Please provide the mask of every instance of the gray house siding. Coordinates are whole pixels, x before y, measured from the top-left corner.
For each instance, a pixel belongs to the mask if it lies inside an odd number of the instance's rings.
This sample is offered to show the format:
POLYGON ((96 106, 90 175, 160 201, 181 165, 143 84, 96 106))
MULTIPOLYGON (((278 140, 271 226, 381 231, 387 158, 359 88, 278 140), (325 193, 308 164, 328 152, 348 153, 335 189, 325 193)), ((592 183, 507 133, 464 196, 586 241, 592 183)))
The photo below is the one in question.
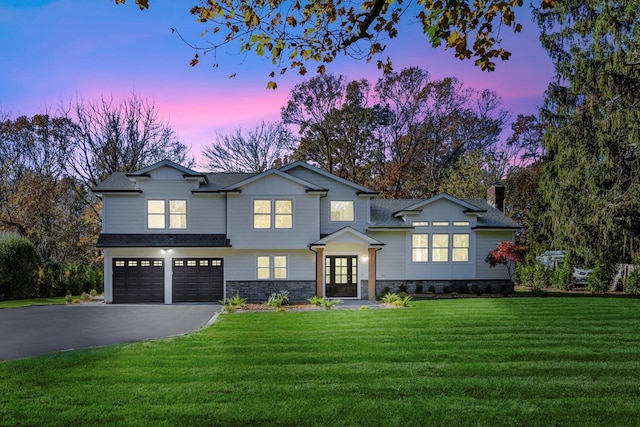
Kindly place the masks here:
POLYGON ((228 229, 227 233, 233 247, 237 249, 297 249, 306 248, 312 242, 318 239, 319 233, 318 204, 319 194, 308 194, 303 186, 277 176, 270 176, 262 180, 243 187, 240 194, 229 193, 227 212, 228 229), (264 229, 253 229, 253 203, 255 199, 286 200, 291 200, 293 205, 293 227, 289 229, 276 228, 264 229))
MULTIPOLYGON (((431 285, 435 291, 465 291, 476 285, 497 292, 510 284, 507 269, 501 266, 492 269, 484 260, 486 256, 502 240, 512 240, 517 225, 481 200, 462 201, 443 194, 428 200, 372 200, 373 193, 360 186, 298 163, 280 170, 271 170, 259 175, 239 174, 206 175, 163 161, 138 173, 115 173, 94 191, 103 198, 103 232, 98 245, 104 250, 105 301, 113 301, 113 270, 122 275, 124 268, 113 261, 140 259, 164 260, 164 278, 164 303, 172 303, 174 259, 220 258, 216 276, 204 274, 200 283, 206 288, 211 280, 217 293, 222 279, 224 298, 237 294, 253 302, 263 302, 272 292, 289 291, 291 300, 302 302, 327 286, 316 282, 318 272, 325 281, 327 257, 346 257, 350 260, 357 259, 357 298, 368 298, 372 252, 376 251, 376 294, 386 289, 397 292, 404 288, 413 293, 419 285, 426 292, 431 285), (148 200, 187 200, 187 229, 147 229, 147 204, 148 200), (255 229, 253 207, 256 200, 291 200, 293 211, 291 228, 274 228, 275 214, 271 219, 272 228, 255 229), (258 257, 269 257, 272 262, 286 256, 286 277, 277 277, 272 271, 267 278, 258 275, 258 257), (354 221, 330 221, 330 201, 354 201, 354 221), (429 235, 429 260, 418 262, 412 261, 412 234, 429 235), (434 234, 449 234, 448 260, 440 262, 432 260, 432 238, 434 234), (469 234, 468 260, 453 262, 452 251, 453 234, 469 234), (318 268, 316 251, 323 253, 318 268), (433 224, 446 221, 446 225, 433 224)), ((183 282, 177 282, 175 295, 181 295, 183 282)), ((137 280, 135 270, 130 277, 137 280)))
POLYGON ((368 196, 360 196, 357 189, 299 166, 286 172, 296 177, 312 183, 324 188, 329 189, 327 196, 322 198, 320 202, 320 233, 324 235, 332 233, 346 226, 349 226, 359 231, 364 232, 369 222, 370 200, 368 196), (330 221, 330 201, 354 201, 354 221, 330 221))

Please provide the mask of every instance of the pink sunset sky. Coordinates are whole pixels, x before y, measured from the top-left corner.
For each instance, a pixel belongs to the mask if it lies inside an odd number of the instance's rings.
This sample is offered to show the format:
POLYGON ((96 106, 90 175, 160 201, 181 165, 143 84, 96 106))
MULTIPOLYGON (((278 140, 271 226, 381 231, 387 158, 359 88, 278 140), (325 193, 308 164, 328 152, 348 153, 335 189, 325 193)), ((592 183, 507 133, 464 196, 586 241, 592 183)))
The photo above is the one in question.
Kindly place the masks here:
MULTIPOLYGON (((293 86, 312 77, 313 73, 301 76, 290 72, 277 79, 278 90, 267 90, 268 74, 273 68, 269 60, 239 54, 231 48, 218 51, 219 68, 212 68, 212 54, 202 57, 198 67, 189 66, 193 53, 169 28, 176 27, 188 40, 200 43, 206 40, 197 36, 208 27, 197 23, 188 11, 195 1, 150 0, 150 10, 140 11, 132 0, 116 7, 113 0, 0 0, 0 112, 12 117, 48 112, 53 115, 59 106, 77 96, 90 100, 103 96, 118 99, 133 93, 154 102, 162 119, 170 124, 182 142, 191 148, 191 154, 199 159, 203 147, 214 142, 216 133, 229 133, 239 127, 251 128, 260 122, 277 120, 293 86), (235 72, 236 78, 227 77, 235 72)), ((503 46, 514 53, 510 61, 497 63, 497 72, 483 72, 469 61, 456 60, 452 51, 430 48, 419 23, 410 18, 403 24, 399 38, 388 41, 387 55, 391 56, 396 72, 408 66, 418 66, 428 71, 434 80, 454 75, 468 87, 478 90, 491 89, 502 98, 503 108, 511 112, 513 120, 519 114, 536 114, 543 101, 544 91, 553 76, 552 63, 540 46, 536 25, 531 22, 528 9, 522 8, 518 17, 524 25, 524 31, 514 37, 505 29, 503 46)), ((374 84, 382 74, 374 65, 344 57, 331 65, 327 71, 354 79, 368 78, 374 84)))

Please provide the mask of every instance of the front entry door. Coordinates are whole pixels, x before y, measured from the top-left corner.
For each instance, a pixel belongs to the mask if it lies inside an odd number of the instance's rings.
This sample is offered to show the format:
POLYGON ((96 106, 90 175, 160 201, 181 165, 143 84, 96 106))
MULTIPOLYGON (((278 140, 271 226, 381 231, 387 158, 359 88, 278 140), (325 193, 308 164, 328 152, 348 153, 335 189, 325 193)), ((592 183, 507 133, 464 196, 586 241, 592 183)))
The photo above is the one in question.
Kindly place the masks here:
POLYGON ((326 297, 357 297, 357 256, 327 256, 325 260, 325 273, 326 297))

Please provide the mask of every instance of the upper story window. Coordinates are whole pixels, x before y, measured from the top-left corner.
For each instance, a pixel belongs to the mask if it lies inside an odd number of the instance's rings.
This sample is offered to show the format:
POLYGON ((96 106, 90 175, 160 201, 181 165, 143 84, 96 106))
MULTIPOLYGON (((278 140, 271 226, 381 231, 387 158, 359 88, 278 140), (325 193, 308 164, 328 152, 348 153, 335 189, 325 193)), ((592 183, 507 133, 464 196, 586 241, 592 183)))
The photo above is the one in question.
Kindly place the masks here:
POLYGON ((470 225, 469 221, 454 221, 453 224, 454 227, 467 227, 470 225))
POLYGON ((167 228, 172 229, 187 229, 187 204, 186 200, 158 200, 147 200, 147 227, 150 229, 163 229, 167 228))
POLYGON ((150 229, 165 229, 165 200, 147 200, 147 227, 150 229))
POLYGON ((425 226, 429 226, 429 222, 427 221, 413 221, 412 224, 415 227, 421 226, 419 227, 425 226))
POLYGON ((186 200, 169 200, 169 229, 187 229, 187 213, 186 200))
POLYGON ((253 227, 256 229, 268 229, 272 228, 281 229, 289 229, 293 228, 293 205, 292 200, 280 199, 273 200, 269 199, 257 199, 253 201, 253 227))
POLYGON ((449 222, 447 221, 433 221, 432 224, 435 227, 445 227, 449 226, 449 222))
POLYGON ((336 201, 334 200, 330 202, 330 221, 354 221, 355 216, 354 209, 354 201, 336 201))

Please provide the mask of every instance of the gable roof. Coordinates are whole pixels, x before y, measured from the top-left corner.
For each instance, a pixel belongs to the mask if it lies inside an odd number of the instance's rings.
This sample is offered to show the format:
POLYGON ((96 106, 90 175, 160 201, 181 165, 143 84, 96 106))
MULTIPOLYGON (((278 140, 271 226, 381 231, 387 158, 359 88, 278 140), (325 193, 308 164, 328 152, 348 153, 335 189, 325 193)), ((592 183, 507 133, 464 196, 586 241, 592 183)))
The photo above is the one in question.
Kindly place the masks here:
POLYGON ((426 206, 440 200, 444 199, 465 208, 465 211, 472 212, 482 212, 484 209, 480 209, 476 206, 461 199, 456 198, 445 193, 442 193, 425 200, 421 200, 398 211, 393 214, 393 216, 400 215, 404 212, 413 212, 420 211, 426 206))
POLYGON ((284 166, 279 171, 287 172, 297 167, 301 167, 330 179, 341 183, 347 186, 354 188, 360 194, 364 194, 377 195, 378 193, 372 190, 358 184, 352 182, 345 179, 332 174, 326 171, 308 164, 308 163, 301 161, 297 161, 284 166))
POLYGON ((264 178, 268 176, 275 175, 290 181, 292 181, 307 188, 308 190, 319 191, 325 191, 327 190, 318 186, 307 181, 305 181, 292 175, 283 172, 277 169, 270 169, 268 170, 256 175, 254 175, 246 179, 233 184, 225 188, 225 190, 238 190, 239 188, 264 178))
POLYGON ((349 226, 346 226, 318 240, 310 245, 310 247, 324 246, 329 242, 346 234, 352 235, 373 247, 383 246, 387 245, 378 240, 356 230, 349 226))
POLYGON ((158 162, 136 171, 126 174, 129 176, 142 176, 146 175, 150 172, 161 167, 166 166, 173 168, 181 172, 185 175, 190 176, 202 176, 202 174, 191 169, 187 168, 167 159, 158 162))
POLYGON ((489 205, 487 201, 482 199, 457 199, 447 195, 439 195, 432 198, 424 200, 414 199, 385 199, 375 198, 371 200, 371 219, 370 228, 414 228, 411 224, 404 221, 398 213, 403 212, 411 212, 415 211, 420 207, 427 206, 429 201, 439 200, 444 198, 448 200, 453 199, 459 202, 458 204, 468 212, 478 213, 476 225, 473 229, 519 229, 522 227, 516 222, 497 209, 489 205))

